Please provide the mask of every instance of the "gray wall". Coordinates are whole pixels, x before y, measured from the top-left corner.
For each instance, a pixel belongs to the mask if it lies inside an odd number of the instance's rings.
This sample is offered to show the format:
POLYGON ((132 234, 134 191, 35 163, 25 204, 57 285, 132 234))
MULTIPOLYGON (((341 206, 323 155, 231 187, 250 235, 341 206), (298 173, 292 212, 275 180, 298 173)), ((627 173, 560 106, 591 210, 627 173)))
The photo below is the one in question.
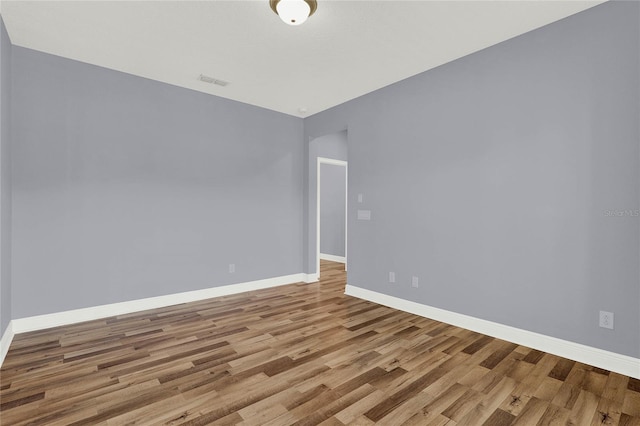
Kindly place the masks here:
POLYGON ((317 158, 321 157, 347 161, 348 151, 347 143, 348 139, 348 133, 345 126, 331 129, 327 131, 316 134, 312 138, 308 137, 304 140, 309 140, 309 144, 304 146, 305 156, 308 160, 306 167, 307 172, 304 175, 304 185, 307 189, 307 193, 303 202, 303 214, 306 221, 310 226, 306 227, 306 238, 303 250, 303 256, 305 260, 304 269, 306 273, 318 273, 317 268, 316 250, 317 244, 316 239, 317 207, 317 158))
POLYGON ((4 23, 0 17, 0 336, 3 335, 12 317, 11 284, 11 159, 10 155, 11 133, 11 65, 12 47, 4 23))
POLYGON ((13 318, 17 318, 297 273, 302 270, 303 120, 252 106, 13 46, 13 104, 13 318), (237 266, 234 275, 227 272, 230 262, 237 266))
POLYGON ((346 167, 342 166, 324 163, 320 165, 320 253, 327 254, 341 257, 345 256, 345 230, 346 178, 346 167))
POLYGON ((611 216, 609 212, 640 209, 640 133, 639 4, 635 2, 609 2, 305 119, 307 139, 349 126, 349 284, 444 309, 636 357, 640 356, 640 219, 636 216, 611 216), (615 331, 598 328, 598 310, 615 312, 615 331), (372 221, 355 221, 356 208, 372 210, 372 221), (388 271, 396 272, 396 284, 387 283, 388 271), (413 274, 421 280, 416 290, 410 283, 413 274), (353 202, 357 193, 364 194, 364 204, 353 202))

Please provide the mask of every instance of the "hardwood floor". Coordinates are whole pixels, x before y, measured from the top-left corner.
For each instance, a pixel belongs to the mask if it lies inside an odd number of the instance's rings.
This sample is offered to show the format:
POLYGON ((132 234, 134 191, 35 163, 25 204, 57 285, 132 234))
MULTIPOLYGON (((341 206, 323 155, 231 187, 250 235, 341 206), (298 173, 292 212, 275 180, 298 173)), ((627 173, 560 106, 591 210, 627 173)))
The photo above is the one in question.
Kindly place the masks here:
POLYGON ((182 424, 187 425, 224 424, 261 425, 400 425, 602 425, 640 426, 640 380, 634 379, 344 295, 345 275, 340 264, 322 261, 322 282, 315 284, 296 284, 40 331, 16 335, 0 372, 0 411, 2 425, 182 424))

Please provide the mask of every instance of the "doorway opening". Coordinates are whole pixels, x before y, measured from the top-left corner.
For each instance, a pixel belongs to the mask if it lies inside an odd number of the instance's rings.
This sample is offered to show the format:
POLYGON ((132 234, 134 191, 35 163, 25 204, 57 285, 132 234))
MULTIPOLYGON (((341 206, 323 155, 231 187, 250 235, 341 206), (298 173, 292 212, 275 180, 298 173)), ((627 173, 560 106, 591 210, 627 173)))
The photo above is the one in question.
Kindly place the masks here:
MULTIPOLYGON (((348 129, 309 138, 308 157, 308 216, 306 239, 304 265, 306 271, 305 282, 315 282, 319 280, 321 272, 320 267, 320 261, 321 255, 333 255, 344 262, 346 271, 347 253, 347 222, 346 218, 348 142, 348 129), (322 226, 321 220, 323 200, 322 193, 324 189, 330 188, 332 184, 322 184, 323 177, 328 177, 332 172, 323 172, 325 167, 332 167, 342 171, 344 185, 340 185, 343 196, 338 194, 338 198, 343 198, 343 207, 337 208, 344 213, 341 219, 334 219, 334 223, 340 222, 343 226, 343 237, 332 237, 334 246, 338 246, 339 250, 326 247, 324 243, 330 242, 331 238, 322 238, 323 230, 328 230, 332 226, 322 226), (343 245, 338 241, 344 241, 343 245)), ((336 267, 341 268, 340 263, 336 267)), ((337 217, 342 213, 337 213, 337 217)))
POLYGON ((347 216, 348 182, 347 161, 323 157, 317 157, 317 181, 316 242, 316 271, 320 274, 320 259, 343 263, 347 271, 347 216))

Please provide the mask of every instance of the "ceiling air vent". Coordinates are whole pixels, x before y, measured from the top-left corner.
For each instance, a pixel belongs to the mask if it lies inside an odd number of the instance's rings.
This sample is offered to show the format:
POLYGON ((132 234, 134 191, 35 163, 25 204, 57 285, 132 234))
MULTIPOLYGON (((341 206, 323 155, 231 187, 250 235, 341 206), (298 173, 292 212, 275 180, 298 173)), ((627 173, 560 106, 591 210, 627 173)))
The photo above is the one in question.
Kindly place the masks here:
POLYGON ((206 83, 218 85, 223 87, 229 84, 229 82, 217 79, 216 78, 200 74, 199 78, 197 78, 201 81, 206 83))

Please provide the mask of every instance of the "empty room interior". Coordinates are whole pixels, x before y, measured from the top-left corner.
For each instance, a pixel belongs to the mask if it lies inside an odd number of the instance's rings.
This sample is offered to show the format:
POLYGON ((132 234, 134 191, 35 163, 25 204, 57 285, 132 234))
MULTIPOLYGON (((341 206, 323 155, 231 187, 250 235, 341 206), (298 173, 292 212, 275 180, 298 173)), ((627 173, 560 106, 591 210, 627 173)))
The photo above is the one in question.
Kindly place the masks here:
POLYGON ((406 1, 294 0, 196 1, 57 1, 1 0, 0 13, 0 425, 374 425, 640 425, 640 2, 619 0, 406 1))

